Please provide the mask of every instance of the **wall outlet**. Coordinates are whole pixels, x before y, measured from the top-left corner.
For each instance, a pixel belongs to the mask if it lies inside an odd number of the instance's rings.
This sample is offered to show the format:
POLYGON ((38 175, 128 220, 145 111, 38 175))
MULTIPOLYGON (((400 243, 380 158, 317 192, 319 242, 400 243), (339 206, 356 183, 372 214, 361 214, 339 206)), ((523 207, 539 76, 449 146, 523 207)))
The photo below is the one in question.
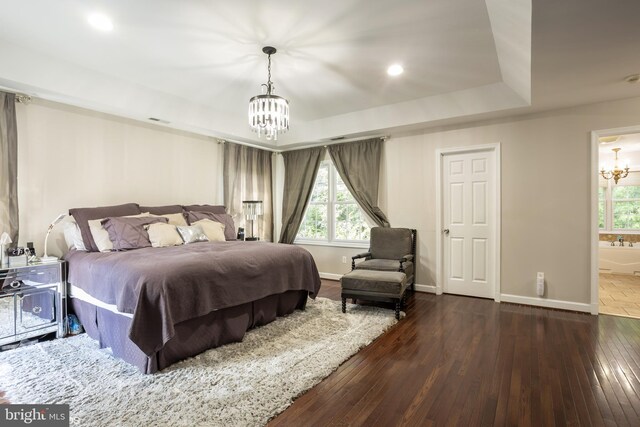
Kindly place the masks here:
POLYGON ((545 284, 544 273, 542 272, 538 272, 536 278, 536 292, 539 297, 543 297, 545 290, 545 284))
POLYGON ((346 256, 342 256, 342 263, 346 263, 345 264, 347 263, 347 258, 346 256))

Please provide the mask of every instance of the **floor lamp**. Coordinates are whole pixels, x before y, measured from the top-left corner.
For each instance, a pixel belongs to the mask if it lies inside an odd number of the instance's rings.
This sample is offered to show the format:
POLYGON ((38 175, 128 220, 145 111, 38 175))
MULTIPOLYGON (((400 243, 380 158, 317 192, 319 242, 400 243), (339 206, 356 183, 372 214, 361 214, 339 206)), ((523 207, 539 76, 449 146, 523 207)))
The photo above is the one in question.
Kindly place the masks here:
POLYGON ((258 236, 257 238, 254 233, 254 223, 257 218, 263 214, 263 201, 247 200, 249 201, 243 201, 243 210, 246 220, 251 222, 251 233, 250 237, 245 237, 245 241, 256 241, 260 240, 258 236))

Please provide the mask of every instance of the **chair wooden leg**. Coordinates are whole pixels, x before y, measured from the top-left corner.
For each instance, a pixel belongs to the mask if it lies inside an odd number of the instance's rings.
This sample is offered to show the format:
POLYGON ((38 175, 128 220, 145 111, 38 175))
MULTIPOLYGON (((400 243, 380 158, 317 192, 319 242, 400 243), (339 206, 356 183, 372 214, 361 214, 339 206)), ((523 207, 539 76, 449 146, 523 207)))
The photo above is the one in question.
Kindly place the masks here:
POLYGON ((353 298, 352 301, 353 304, 356 304, 356 300, 357 302, 356 298, 353 298))
POLYGON ((395 307, 395 314, 396 320, 400 320, 400 299, 397 300, 395 307))
POLYGON ((342 313, 346 313, 346 298, 343 297, 342 300, 342 313))

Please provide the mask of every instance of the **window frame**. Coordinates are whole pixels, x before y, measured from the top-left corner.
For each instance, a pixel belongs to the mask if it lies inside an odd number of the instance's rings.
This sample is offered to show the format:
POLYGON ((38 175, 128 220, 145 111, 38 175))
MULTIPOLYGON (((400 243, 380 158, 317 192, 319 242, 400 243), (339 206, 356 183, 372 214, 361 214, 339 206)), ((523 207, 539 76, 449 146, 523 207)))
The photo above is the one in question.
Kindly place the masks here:
MULTIPOLYGON (((323 239, 307 238, 296 237, 293 243, 309 245, 344 247, 369 248, 369 240, 355 240, 337 239, 335 234, 336 228, 336 205, 354 204, 360 211, 364 221, 368 226, 371 222, 367 221, 366 215, 355 200, 351 202, 337 200, 337 184, 339 175, 335 166, 330 159, 324 159, 320 164, 319 168, 328 167, 328 187, 327 202, 309 202, 303 214, 303 221, 306 216, 308 210, 311 205, 326 205, 327 215, 327 237, 323 239)), ((314 189, 316 184, 314 179, 314 189)))
MULTIPOLYGON (((613 200, 613 191, 614 185, 617 187, 622 187, 631 186, 640 187, 640 183, 626 184, 622 183, 618 184, 614 184, 612 180, 606 180, 606 186, 599 183, 599 187, 605 188, 605 196, 604 203, 605 201, 604 218, 604 228, 600 228, 599 232, 603 234, 614 234, 618 233, 631 234, 640 234, 640 228, 632 229, 624 228, 614 228, 614 206, 616 201, 621 202, 636 202, 640 203, 640 198, 618 199, 613 200)), ((600 203, 600 198, 597 202, 600 203)))

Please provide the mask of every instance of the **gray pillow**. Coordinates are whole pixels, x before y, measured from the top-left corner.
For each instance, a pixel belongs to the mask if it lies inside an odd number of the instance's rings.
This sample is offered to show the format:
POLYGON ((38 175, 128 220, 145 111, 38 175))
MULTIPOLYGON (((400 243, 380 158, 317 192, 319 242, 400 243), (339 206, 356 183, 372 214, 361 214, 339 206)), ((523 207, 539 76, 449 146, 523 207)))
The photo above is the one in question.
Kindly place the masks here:
POLYGON ((162 215, 180 213, 184 212, 181 205, 167 205, 165 206, 140 206, 140 212, 148 212, 154 215, 162 215))
POLYGON ((209 240, 204 232, 203 228, 199 225, 195 225, 187 226, 177 226, 176 228, 178 232, 182 238, 185 244, 208 241, 209 240))
POLYGON ((225 214, 226 210, 225 206, 221 205, 183 205, 183 209, 188 212, 190 211, 195 212, 209 212, 219 214, 225 214))
POLYGON ((100 222, 109 234, 109 238, 113 244, 114 249, 119 251, 150 247, 151 245, 148 234, 143 226, 154 223, 167 223, 169 219, 162 217, 137 217, 133 218, 121 217, 109 217, 100 222))
POLYGON ((99 250, 92 236, 88 222, 90 220, 95 220, 110 217, 119 217, 131 215, 136 215, 141 213, 138 204, 134 203, 127 203, 127 204, 103 207, 85 208, 74 208, 69 210, 69 215, 73 216, 80 229, 82 238, 86 248, 89 251, 98 252, 99 250))
POLYGON ((210 219, 214 221, 219 222, 225 225, 224 233, 226 241, 233 240, 237 240, 236 232, 234 223, 232 217, 228 214, 223 214, 207 212, 197 212, 187 211, 185 213, 188 223, 191 224, 199 220, 206 219, 210 219))

